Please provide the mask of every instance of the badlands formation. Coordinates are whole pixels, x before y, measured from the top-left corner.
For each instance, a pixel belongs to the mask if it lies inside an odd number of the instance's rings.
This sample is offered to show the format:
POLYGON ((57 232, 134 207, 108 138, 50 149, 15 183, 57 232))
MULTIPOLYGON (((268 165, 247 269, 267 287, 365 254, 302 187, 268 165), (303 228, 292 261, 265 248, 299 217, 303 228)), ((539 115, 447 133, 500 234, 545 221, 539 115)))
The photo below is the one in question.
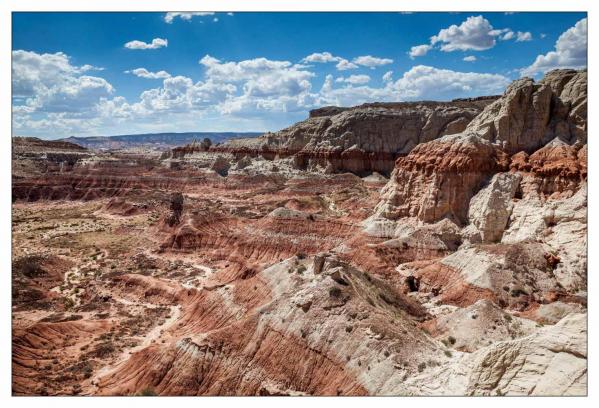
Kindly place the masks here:
POLYGON ((587 394, 587 71, 552 70, 539 83, 526 78, 513 82, 501 96, 442 102, 380 103, 347 108, 328 107, 312 111, 308 119, 278 132, 216 144, 203 140, 162 153, 114 151, 94 152, 69 143, 17 137, 13 140, 12 383, 14 395, 582 395, 587 394))

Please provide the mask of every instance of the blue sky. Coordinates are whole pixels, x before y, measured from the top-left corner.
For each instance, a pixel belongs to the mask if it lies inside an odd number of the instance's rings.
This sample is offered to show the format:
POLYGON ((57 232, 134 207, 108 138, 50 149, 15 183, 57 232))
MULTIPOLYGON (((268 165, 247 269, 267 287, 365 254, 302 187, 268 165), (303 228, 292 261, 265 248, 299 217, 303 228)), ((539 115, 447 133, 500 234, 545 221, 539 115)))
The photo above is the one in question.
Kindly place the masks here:
POLYGON ((203 15, 152 13, 13 13, 13 134, 48 138, 167 131, 255 131, 278 130, 306 117, 309 109, 325 105, 353 105, 365 102, 455 98, 500 93, 510 81, 525 75, 540 78, 547 70, 563 67, 586 67, 586 13, 468 13, 218 13, 203 15))

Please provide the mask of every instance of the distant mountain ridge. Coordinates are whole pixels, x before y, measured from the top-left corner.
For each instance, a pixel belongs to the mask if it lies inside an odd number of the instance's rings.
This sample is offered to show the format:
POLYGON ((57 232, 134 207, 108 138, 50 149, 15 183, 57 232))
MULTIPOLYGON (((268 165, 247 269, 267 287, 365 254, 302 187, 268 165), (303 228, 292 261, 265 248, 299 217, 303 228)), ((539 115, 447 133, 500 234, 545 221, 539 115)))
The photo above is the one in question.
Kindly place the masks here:
POLYGON ((214 143, 219 143, 230 139, 254 137, 260 136, 263 132, 186 132, 184 133, 159 133, 137 134, 106 136, 75 137, 73 136, 58 140, 77 144, 88 149, 119 149, 137 147, 148 147, 158 149, 166 149, 191 143, 194 139, 200 141, 205 138, 209 138, 214 143))

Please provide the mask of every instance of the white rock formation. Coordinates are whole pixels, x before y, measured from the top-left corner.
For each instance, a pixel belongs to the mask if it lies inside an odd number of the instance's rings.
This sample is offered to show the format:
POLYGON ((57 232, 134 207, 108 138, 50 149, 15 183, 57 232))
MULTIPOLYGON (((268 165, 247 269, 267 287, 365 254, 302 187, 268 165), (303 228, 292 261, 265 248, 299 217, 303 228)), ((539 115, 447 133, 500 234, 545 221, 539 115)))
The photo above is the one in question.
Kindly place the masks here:
POLYGON ((483 242, 493 242, 500 241, 512 211, 513 206, 512 201, 521 179, 520 175, 516 173, 499 173, 494 175, 489 184, 478 192, 471 200, 468 214, 469 220, 478 230, 483 242))

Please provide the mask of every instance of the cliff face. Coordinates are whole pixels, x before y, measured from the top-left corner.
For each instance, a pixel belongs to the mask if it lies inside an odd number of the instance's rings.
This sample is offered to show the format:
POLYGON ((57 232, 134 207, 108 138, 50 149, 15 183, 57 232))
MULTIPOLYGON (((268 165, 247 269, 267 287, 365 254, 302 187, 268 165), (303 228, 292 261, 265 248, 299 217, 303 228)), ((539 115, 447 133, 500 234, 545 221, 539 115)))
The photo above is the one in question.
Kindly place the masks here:
POLYGON ((496 173, 508 171, 525 174, 522 182, 514 186, 510 199, 515 196, 516 190, 548 196, 567 192, 571 195, 577 191, 580 184, 586 177, 586 129, 586 72, 560 70, 549 73, 538 85, 528 78, 516 81, 510 85, 503 96, 486 107, 467 127, 462 133, 421 144, 404 157, 398 159, 390 181, 383 191, 383 199, 376 212, 389 220, 404 217, 416 217, 423 222, 435 222, 444 218, 449 218, 460 225, 468 224, 467 214, 471 199, 496 173))
POLYGON ((35 175, 40 175, 47 172, 64 171, 71 169, 79 161, 91 157, 91 153, 85 148, 73 143, 62 141, 53 141, 43 140, 32 137, 12 137, 12 161, 13 169, 12 174, 13 178, 30 178, 35 175))
MULTIPOLYGON (((552 275, 557 279, 552 290, 561 296, 581 290, 586 286, 586 180, 587 176, 586 117, 586 87, 581 85, 586 79, 586 72, 563 70, 550 72, 538 85, 526 78, 513 83, 502 97, 490 105, 472 121, 464 132, 419 145, 405 157, 398 159, 390 180, 383 190, 374 215, 365 222, 366 231, 377 236, 401 237, 406 225, 436 223, 447 219, 461 229, 462 245, 456 254, 471 247, 480 253, 489 252, 480 245, 497 245, 495 251, 504 251, 511 245, 527 245, 531 242, 542 243, 546 258, 551 260, 552 275), (565 217, 566 207, 572 211, 571 217, 565 217)), ((453 291, 461 287, 452 297, 459 299, 474 299, 490 288, 483 280, 498 279, 499 273, 490 273, 472 288, 471 272, 465 272, 464 265, 458 266, 442 262, 434 266, 415 265, 408 274, 435 282, 441 276, 453 276, 453 291)), ((480 261, 480 268, 486 268, 491 258, 480 261)), ((474 254, 464 253, 462 258, 473 260, 474 254)))
POLYGON ((231 154, 237 159, 247 156, 271 160, 291 158, 296 169, 330 173, 347 171, 362 175, 373 171, 388 174, 393 170, 395 160, 410 153, 417 145, 462 132, 475 134, 499 147, 509 155, 523 151, 530 154, 557 137, 568 144, 586 144, 587 71, 557 70, 549 73, 538 83, 528 77, 513 82, 501 97, 490 97, 456 100, 448 102, 374 103, 347 108, 337 107, 324 107, 310 112, 309 118, 285 129, 256 138, 234 140, 208 148, 197 145, 173 149, 171 157, 181 159, 199 152, 207 151, 224 154, 231 154))
POLYGON ((508 87, 503 96, 488 106, 468 126, 466 130, 476 134, 500 146, 508 153, 516 153, 520 151, 531 153, 543 146, 556 137, 569 144, 578 143, 585 144, 587 139, 586 131, 587 107, 587 71, 556 70, 550 72, 538 84, 528 78, 517 80, 508 87))
POLYGON ((467 222, 467 204, 488 178, 492 174, 507 168, 506 155, 499 149, 487 141, 471 134, 461 134, 452 136, 447 136, 435 141, 419 145, 405 157, 399 158, 396 163, 396 168, 389 183, 382 192, 385 202, 376 209, 389 219, 397 219, 405 217, 416 217, 423 222, 434 222, 447 218, 461 225, 467 222))
MULTIPOLYGON (((368 173, 374 171, 388 174, 392 169, 396 157, 407 154, 418 144, 436 139, 442 136, 461 132, 481 110, 497 98, 489 97, 445 102, 385 103, 363 105, 350 108, 326 107, 311 111, 309 118, 290 127, 274 133, 268 133, 258 138, 233 140, 208 149, 213 152, 230 153, 236 156, 264 157, 269 160, 292 157, 294 166, 298 169, 331 173, 349 171, 357 174, 368 173)), ((209 150, 199 147, 190 146, 172 150, 172 157, 181 158, 194 153, 209 150)))

